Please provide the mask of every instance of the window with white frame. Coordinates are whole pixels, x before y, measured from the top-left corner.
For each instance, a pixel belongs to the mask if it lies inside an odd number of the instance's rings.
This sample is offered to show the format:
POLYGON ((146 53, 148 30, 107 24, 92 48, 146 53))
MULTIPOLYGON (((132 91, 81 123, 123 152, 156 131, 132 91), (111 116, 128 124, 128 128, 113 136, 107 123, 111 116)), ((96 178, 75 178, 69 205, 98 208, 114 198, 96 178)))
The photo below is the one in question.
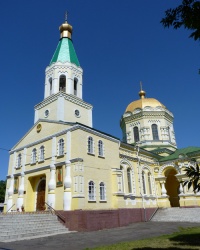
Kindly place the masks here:
POLYGON ((143 194, 146 194, 146 188, 145 177, 145 173, 146 172, 142 171, 142 178, 143 190, 143 194))
POLYGON ((74 176, 74 191, 75 193, 78 192, 78 176, 74 176))
POLYGON ((61 91, 65 92, 66 90, 66 76, 65 75, 61 75, 59 79, 59 91, 61 91))
POLYGON ((74 192, 77 193, 83 193, 84 189, 84 177, 82 176, 74 176, 74 182, 73 180, 74 186, 74 192))
POLYGON ((20 168, 21 166, 21 162, 22 158, 21 153, 20 153, 17 158, 17 168, 20 168))
POLYGON ((104 182, 101 182, 100 185, 100 199, 101 201, 106 200, 106 193, 105 186, 104 182))
POLYGON ((74 95, 78 96, 77 95, 77 87, 78 79, 76 78, 74 78, 74 95))
POLYGON ((153 140, 159 140, 158 131, 158 126, 156 124, 152 124, 151 128, 152 126, 152 132, 153 140))
POLYGON ((88 195, 89 201, 94 201, 95 199, 95 185, 93 181, 90 181, 88 185, 88 195))
POLYGON ((134 142, 138 142, 140 140, 139 135, 139 130, 137 126, 136 125, 133 129, 134 137, 134 142))
POLYGON ((64 139, 60 139, 58 142, 58 156, 60 156, 64 155, 64 139))
POLYGON ((40 161, 44 161, 44 146, 41 146, 40 148, 39 155, 39 159, 40 161))
POLYGON ((52 76, 49 80, 49 86, 50 88, 49 87, 50 91, 50 96, 52 93, 52 76))
POLYGON ((123 192, 124 191, 123 184, 124 186, 123 181, 123 176, 122 175, 118 175, 117 178, 117 179, 118 192, 123 192))
POLYGON ((93 154, 94 152, 94 142, 92 137, 90 137, 92 136, 88 137, 88 153, 89 153, 93 154))
POLYGON ((104 155, 104 151, 102 150, 104 150, 103 146, 103 142, 104 141, 100 140, 98 142, 98 155, 103 157, 104 155))
POLYGON ((149 190, 149 194, 152 194, 152 181, 151 183, 152 180, 150 171, 148 174, 148 178, 149 190))
POLYGON ((37 157, 37 151, 35 147, 32 151, 32 158, 31 163, 36 163, 37 157))
POLYGON ((131 170, 129 167, 127 170, 127 176, 128 188, 128 192, 131 193, 132 193, 132 183, 131 174, 131 170))

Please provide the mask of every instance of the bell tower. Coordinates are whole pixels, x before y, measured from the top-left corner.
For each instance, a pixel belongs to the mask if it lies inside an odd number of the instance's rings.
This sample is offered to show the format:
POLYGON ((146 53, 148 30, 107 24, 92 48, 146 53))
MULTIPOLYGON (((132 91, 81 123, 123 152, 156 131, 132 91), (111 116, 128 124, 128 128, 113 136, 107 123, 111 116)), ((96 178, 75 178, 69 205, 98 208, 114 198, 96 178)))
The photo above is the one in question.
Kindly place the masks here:
POLYGON ((83 70, 80 65, 72 40, 72 27, 67 21, 67 14, 64 22, 59 28, 60 32, 60 39, 57 46, 49 65, 46 69, 45 74, 45 78, 44 99, 42 102, 35 106, 35 123, 40 119, 55 120, 69 122, 78 122, 86 125, 92 127, 92 106, 82 100, 82 89, 83 83, 82 78, 83 74, 83 70))

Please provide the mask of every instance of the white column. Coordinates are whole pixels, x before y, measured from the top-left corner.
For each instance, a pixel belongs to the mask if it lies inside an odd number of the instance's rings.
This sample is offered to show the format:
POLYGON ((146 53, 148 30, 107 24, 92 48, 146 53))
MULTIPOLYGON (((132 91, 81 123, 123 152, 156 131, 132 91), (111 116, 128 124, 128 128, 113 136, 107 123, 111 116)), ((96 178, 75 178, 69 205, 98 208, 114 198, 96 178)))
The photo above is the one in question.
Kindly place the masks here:
POLYGON ((183 185, 180 181, 179 191, 180 193, 178 194, 182 195, 184 190, 183 189, 183 185))
POLYGON ((167 196, 167 192, 165 186, 165 181, 162 181, 161 184, 161 195, 163 196, 167 196))
POLYGON ((70 210, 71 210, 71 168, 70 164, 71 164, 70 160, 71 156, 71 131, 68 131, 66 135, 66 148, 67 146, 66 155, 65 171, 64 186, 64 195, 63 199, 64 209, 65 211, 70 210))
POLYGON ((24 173, 21 173, 21 181, 18 192, 17 207, 21 213, 21 210, 22 212, 21 208, 24 202, 24 173))
POLYGON ((7 207, 7 211, 11 212, 11 210, 9 210, 11 208, 13 204, 13 196, 12 198, 14 187, 14 176, 12 175, 11 177, 10 186, 8 190, 8 194, 7 207))
POLYGON ((56 184, 55 175, 55 171, 56 169, 54 164, 53 163, 50 167, 50 180, 48 184, 48 199, 47 203, 52 207, 55 208, 55 192, 56 184))
POLYGON ((65 167, 66 175, 64 181, 64 210, 66 211, 71 210, 71 170, 70 161, 67 161, 65 167))

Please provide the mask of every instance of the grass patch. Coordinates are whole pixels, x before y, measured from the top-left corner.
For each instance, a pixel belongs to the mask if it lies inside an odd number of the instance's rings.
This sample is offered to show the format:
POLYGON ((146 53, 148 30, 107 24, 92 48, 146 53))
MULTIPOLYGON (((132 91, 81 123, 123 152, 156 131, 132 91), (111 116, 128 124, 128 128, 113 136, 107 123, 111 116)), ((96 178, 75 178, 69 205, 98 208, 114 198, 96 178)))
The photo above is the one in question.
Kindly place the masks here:
MULTIPOLYGON (((124 250, 151 249, 176 249, 174 250, 183 249, 187 250, 196 249, 200 249, 200 227, 194 227, 192 228, 180 228, 180 231, 169 235, 165 235, 157 237, 150 238, 142 240, 133 241, 129 242, 123 242, 116 244, 94 248, 91 249, 98 250, 124 250)), ((90 249, 92 248, 88 248, 86 249, 90 249)))

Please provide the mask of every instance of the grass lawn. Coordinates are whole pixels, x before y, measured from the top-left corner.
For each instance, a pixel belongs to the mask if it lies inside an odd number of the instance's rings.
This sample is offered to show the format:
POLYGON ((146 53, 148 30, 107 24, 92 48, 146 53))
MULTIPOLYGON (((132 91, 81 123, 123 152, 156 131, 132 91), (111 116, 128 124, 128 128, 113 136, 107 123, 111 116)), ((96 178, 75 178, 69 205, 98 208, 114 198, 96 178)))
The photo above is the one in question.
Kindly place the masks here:
POLYGON ((169 235, 165 235, 158 237, 149 238, 144 240, 140 240, 120 243, 102 247, 93 248, 91 249, 100 250, 127 250, 148 249, 177 249, 175 250, 181 249, 185 249, 189 250, 194 249, 200 249, 200 227, 196 227, 192 228, 180 228, 180 231, 169 235))

